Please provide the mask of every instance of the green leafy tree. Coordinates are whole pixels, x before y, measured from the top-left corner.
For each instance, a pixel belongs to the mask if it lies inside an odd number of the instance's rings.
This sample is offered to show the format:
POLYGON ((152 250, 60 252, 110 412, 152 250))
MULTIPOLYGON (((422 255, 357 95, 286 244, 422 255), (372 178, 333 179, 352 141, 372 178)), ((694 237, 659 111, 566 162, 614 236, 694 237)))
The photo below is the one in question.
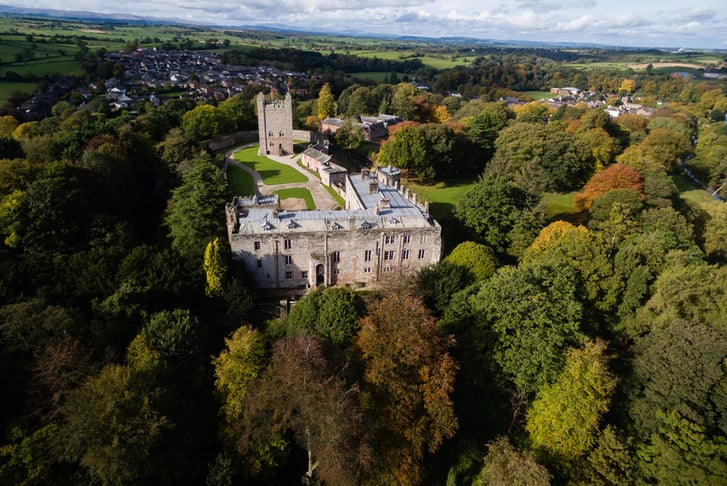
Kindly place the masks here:
POLYGON ((361 146, 365 141, 365 135, 363 129, 357 124, 355 124, 349 119, 342 124, 335 133, 334 137, 337 145, 347 150, 355 150, 361 146))
POLYGON ((158 399, 158 391, 152 388, 145 387, 143 378, 126 366, 108 365, 101 370, 99 375, 89 380, 69 396, 64 408, 65 419, 59 430, 58 440, 64 459, 78 463, 93 479, 107 485, 121 485, 147 479, 153 476, 154 463, 148 459, 160 445, 163 432, 169 425, 167 418, 158 413, 155 403, 158 399))
POLYGON ((526 207, 532 204, 527 194, 504 179, 485 174, 472 189, 462 196, 456 203, 456 217, 475 233, 479 239, 499 253, 504 253, 511 242, 511 234, 516 222, 526 207))
POLYGON ((540 261, 518 267, 502 267, 489 279, 483 282, 478 291, 468 299, 477 323, 491 337, 493 358, 501 370, 503 377, 520 389, 532 392, 556 379, 564 364, 564 353, 567 348, 578 345, 585 339, 579 328, 584 308, 577 298, 579 281, 575 270, 563 262, 555 261, 540 261))
MULTIPOLYGON (((387 140, 382 146, 379 153, 378 163, 382 166, 389 165, 406 170, 406 178, 408 179, 410 170, 415 170, 417 166, 417 160, 426 160, 425 147, 424 141, 421 138, 421 133, 412 126, 404 126, 396 131, 394 135, 387 140)), ((425 177, 434 175, 428 171, 427 173, 419 175, 425 177)))
POLYGON ((292 334, 298 333, 304 330, 340 346, 347 346, 360 328, 359 318, 364 314, 364 305, 360 296, 351 289, 344 287, 332 287, 322 290, 314 290, 292 308, 287 322, 288 332, 292 334))
POLYGON ((379 465, 374 472, 374 482, 384 483, 411 484, 419 482, 421 475, 420 471, 425 452, 433 453, 440 447, 444 440, 453 436, 457 428, 457 422, 451 397, 457 365, 448 352, 453 339, 437 331, 434 320, 418 299, 399 295, 386 297, 369 305, 368 314, 363 320, 357 343, 361 350, 365 369, 364 376, 374 402, 373 412, 381 429, 376 447, 379 465))
POLYGON ((254 106, 251 99, 243 93, 239 93, 223 101, 219 104, 218 108, 227 119, 232 121, 232 129, 241 130, 247 130, 254 129, 257 123, 257 119, 254 106))
POLYGON ((221 135, 230 131, 235 127, 235 120, 228 117, 225 112, 212 105, 201 104, 183 115, 181 127, 189 139, 196 141, 200 141, 221 135))
POLYGON ((500 132, 495 144, 497 150, 487 170, 510 180, 523 189, 536 193, 547 191, 565 191, 580 187, 591 175, 595 167, 593 157, 574 136, 550 124, 519 122, 509 125, 500 132))
POLYGON ((224 206, 228 195, 227 184, 222 171, 218 169, 209 157, 201 154, 196 160, 193 168, 188 173, 184 175, 182 185, 173 191, 170 203, 170 210, 166 220, 172 240, 172 247, 190 261, 202 260, 205 248, 210 239, 224 234, 224 206))
POLYGON ((566 463, 583 455, 595 445, 602 416, 609 410, 612 396, 615 390, 617 382, 615 376, 609 371, 605 353, 606 343, 589 341, 582 349, 570 349, 566 355, 565 365, 555 382, 541 389, 528 410, 526 430, 534 447, 557 462, 562 461, 566 463))

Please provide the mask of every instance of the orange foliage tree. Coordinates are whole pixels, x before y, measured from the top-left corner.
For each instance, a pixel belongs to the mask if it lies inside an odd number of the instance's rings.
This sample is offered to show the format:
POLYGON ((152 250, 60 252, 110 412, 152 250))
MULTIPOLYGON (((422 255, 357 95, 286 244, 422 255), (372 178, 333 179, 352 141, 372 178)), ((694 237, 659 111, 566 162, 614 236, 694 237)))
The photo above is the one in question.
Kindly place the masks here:
POLYGON ((643 178, 639 172, 632 168, 622 164, 615 164, 610 166, 602 171, 595 174, 584 187, 581 193, 577 194, 574 199, 574 204, 581 210, 588 210, 595 199, 604 194, 614 189, 631 189, 637 192, 643 196, 643 178))

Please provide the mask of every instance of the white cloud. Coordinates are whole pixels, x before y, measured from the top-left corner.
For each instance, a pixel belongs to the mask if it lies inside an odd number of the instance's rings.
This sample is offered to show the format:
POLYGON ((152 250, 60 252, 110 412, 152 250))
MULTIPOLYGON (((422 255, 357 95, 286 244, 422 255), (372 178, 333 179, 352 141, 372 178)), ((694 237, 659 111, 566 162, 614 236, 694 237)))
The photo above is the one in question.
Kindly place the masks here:
POLYGON ((724 0, 639 0, 582 0, 576 3, 551 0, 383 0, 374 3, 357 0, 233 0, 152 0, 33 0, 33 7, 106 13, 126 13, 142 16, 231 25, 284 25, 302 30, 320 30, 380 34, 409 34, 425 36, 439 36, 452 35, 499 39, 614 43, 644 46, 675 46, 723 48, 727 42, 727 11, 724 7, 724 0))

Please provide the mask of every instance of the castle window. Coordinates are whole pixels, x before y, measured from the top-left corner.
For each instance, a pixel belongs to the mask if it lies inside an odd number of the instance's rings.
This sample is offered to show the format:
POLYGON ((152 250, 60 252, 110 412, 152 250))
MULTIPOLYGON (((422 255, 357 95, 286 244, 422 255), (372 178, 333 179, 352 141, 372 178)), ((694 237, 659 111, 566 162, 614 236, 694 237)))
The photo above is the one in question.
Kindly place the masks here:
POLYGON ((340 273, 340 268, 336 268, 334 271, 334 274, 339 275, 340 273))
POLYGON ((420 241, 422 245, 423 244, 426 243, 427 236, 425 235, 427 234, 422 234, 421 237, 420 241))
POLYGON ((395 235, 389 235, 385 236, 385 244, 393 244, 395 241, 395 235))
POLYGON ((368 221, 364 221, 361 225, 361 228, 365 230, 371 229, 372 228, 372 224, 367 222, 368 221))
POLYGON ((403 238, 403 243, 406 244, 410 244, 411 242, 411 235, 404 235, 403 238))
POLYGON ((343 228, 343 226, 337 222, 334 221, 332 225, 332 229, 335 230, 339 230, 343 228))
POLYGON ((301 278, 303 279, 307 279, 308 277, 308 271, 302 271, 301 274, 301 278))
POLYGON ((363 273, 371 273, 371 267, 364 267, 363 271, 365 272, 363 273))
POLYGON ((332 262, 335 263, 339 263, 340 261, 340 253, 339 251, 335 251, 331 253, 332 262))
POLYGON ((256 263, 257 268, 262 268, 262 260, 257 258, 256 263))
POLYGON ((291 271, 286 271, 285 274, 285 278, 288 279, 292 279, 293 277, 293 272, 291 271))
POLYGON ((291 249, 292 245, 292 241, 289 239, 285 239, 284 242, 284 249, 287 250, 291 249))
POLYGON ((425 249, 420 249, 418 253, 418 258, 420 259, 424 259, 425 257, 425 249))
POLYGON ((402 253, 402 260, 408 260, 410 255, 410 251, 408 250, 403 250, 402 253))
POLYGON ((261 247, 261 243, 259 241, 255 241, 254 244, 254 249, 255 251, 259 251, 261 247))
POLYGON ((395 251, 385 251, 384 254, 384 260, 387 261, 394 260, 395 256, 395 251))
POLYGON ((292 256, 290 255, 285 255, 285 264, 288 265, 292 265, 293 261, 292 260, 292 256))
POLYGON ((372 255, 372 251, 370 250, 365 250, 364 255, 364 261, 369 262, 371 261, 372 255))

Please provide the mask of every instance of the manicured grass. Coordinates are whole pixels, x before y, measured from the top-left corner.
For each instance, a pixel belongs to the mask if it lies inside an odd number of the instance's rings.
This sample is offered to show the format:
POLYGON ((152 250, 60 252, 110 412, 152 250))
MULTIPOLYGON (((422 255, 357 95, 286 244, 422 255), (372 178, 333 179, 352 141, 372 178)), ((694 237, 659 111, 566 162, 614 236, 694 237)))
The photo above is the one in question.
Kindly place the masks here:
POLYGON ((309 180, 302 174, 292 167, 276 162, 266 157, 257 154, 258 146, 252 146, 236 152, 233 156, 237 161, 244 164, 259 173, 263 181, 267 185, 271 185, 302 182, 309 180))
POLYGON ((227 171, 227 176, 228 184, 232 190, 233 194, 236 196, 250 196, 255 194, 255 186, 253 177, 243 169, 233 165, 229 165, 227 171))
POLYGON ((315 203, 313 199, 312 195, 308 189, 304 188, 287 188, 273 191, 273 193, 278 195, 281 201, 291 198, 302 199, 305 201, 307 211, 316 209, 315 203))

